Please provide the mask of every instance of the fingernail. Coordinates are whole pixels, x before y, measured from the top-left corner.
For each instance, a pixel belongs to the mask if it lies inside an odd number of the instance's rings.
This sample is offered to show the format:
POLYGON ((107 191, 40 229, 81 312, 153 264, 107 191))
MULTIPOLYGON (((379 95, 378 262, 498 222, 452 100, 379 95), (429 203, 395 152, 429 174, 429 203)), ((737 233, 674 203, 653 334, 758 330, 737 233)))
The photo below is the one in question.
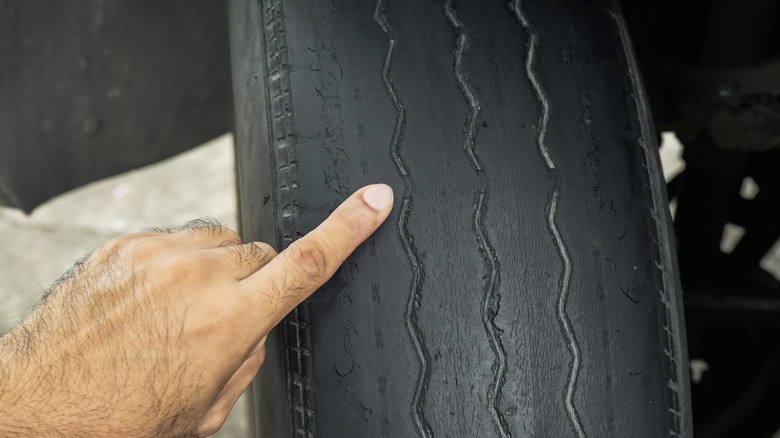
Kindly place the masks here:
POLYGON ((374 209, 380 211, 385 209, 393 200, 393 191, 388 185, 382 184, 376 184, 366 190, 363 195, 364 202, 374 209))

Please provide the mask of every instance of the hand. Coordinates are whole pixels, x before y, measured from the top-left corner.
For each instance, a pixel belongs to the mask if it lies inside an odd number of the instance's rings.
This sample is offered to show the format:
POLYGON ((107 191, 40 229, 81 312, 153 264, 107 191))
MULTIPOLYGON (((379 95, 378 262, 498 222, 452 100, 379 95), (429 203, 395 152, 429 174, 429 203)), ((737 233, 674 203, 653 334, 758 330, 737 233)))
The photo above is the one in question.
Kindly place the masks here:
POLYGON ((366 186, 347 199, 323 224, 278 254, 267 243, 242 243, 235 231, 219 226, 200 226, 173 233, 149 232, 123 236, 106 243, 61 281, 22 324, 0 340, 0 430, 4 436, 119 436, 138 437, 161 436, 205 436, 218 431, 236 401, 264 362, 266 334, 290 311, 330 278, 350 253, 379 227, 392 209, 392 191, 385 185, 366 186))

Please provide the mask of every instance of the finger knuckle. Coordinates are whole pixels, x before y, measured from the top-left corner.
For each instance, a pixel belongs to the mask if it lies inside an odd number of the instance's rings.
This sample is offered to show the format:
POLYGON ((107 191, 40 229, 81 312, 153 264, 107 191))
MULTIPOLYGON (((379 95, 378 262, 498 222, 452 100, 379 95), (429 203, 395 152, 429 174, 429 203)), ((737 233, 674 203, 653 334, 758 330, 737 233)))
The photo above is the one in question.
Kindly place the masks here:
POLYGON ((252 259, 259 263, 267 262, 272 259, 277 255, 278 255, 274 248, 269 245, 269 244, 261 242, 251 242, 247 247, 252 259))
POLYGON ((149 257, 160 250, 158 246, 146 236, 138 234, 129 234, 115 237, 106 242, 97 249, 94 254, 96 258, 101 260, 113 257, 117 257, 131 259, 141 259, 149 257))
POLYGON ((304 278, 313 282, 319 282, 324 280, 328 272, 328 253, 326 244, 320 240, 311 238, 306 241, 293 246, 292 257, 300 273, 304 278))
POLYGON ((220 235, 234 241, 238 242, 242 242, 242 240, 238 233, 232 229, 224 226, 220 226, 220 235))
POLYGON ((214 274, 218 265, 212 255, 205 252, 197 251, 190 251, 188 252, 171 254, 162 261, 156 264, 159 274, 159 278, 170 283, 193 282, 202 283, 211 278, 214 274))
POLYGON ((144 261, 153 259, 169 250, 166 239, 157 237, 149 237, 151 238, 138 239, 127 246, 127 250, 132 253, 134 259, 144 261))
POLYGON ((104 253, 114 253, 126 248, 132 245, 138 237, 131 235, 121 235, 113 238, 107 241, 99 247, 97 252, 104 253))
POLYGON ((229 239, 221 242, 218 246, 218 247, 223 248, 229 248, 238 246, 242 245, 243 242, 240 240, 229 239))
POLYGON ((224 248, 228 250, 229 258, 235 263, 239 265, 246 265, 256 269, 265 264, 276 256, 276 252, 269 245, 265 244, 252 242, 247 244, 231 246, 224 248))

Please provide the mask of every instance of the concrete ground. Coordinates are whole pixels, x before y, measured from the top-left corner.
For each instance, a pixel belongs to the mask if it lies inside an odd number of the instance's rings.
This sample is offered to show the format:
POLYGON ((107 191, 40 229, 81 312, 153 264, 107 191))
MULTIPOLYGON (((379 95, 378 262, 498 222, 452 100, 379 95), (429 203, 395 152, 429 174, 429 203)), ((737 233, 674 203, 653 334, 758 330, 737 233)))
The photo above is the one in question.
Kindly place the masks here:
MULTIPOLYGON (((225 135, 195 149, 165 161, 91 184, 62 195, 39 207, 29 216, 18 210, 0 207, 0 334, 4 334, 20 322, 46 289, 78 259, 112 237, 138 231, 151 226, 180 225, 191 219, 208 216, 236 230, 237 222, 232 135, 225 135)), ((247 402, 242 396, 217 437, 228 438, 247 437, 249 428, 247 402)))

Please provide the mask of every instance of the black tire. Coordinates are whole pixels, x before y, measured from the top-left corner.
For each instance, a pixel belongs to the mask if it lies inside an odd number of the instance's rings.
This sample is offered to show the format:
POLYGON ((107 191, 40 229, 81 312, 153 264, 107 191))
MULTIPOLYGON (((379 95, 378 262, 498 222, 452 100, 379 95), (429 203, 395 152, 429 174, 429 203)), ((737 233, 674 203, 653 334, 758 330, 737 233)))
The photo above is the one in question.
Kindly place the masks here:
POLYGON ((408 0, 365 2, 282 0, 232 0, 230 10, 242 231, 246 239, 275 242, 281 249, 320 223, 349 193, 368 183, 385 182, 395 187, 396 205, 387 223, 352 256, 330 282, 289 316, 269 340, 267 361, 255 382, 258 437, 567 436, 618 437, 691 436, 688 375, 679 287, 655 139, 624 25, 615 4, 607 1, 515 3, 478 1, 449 3, 408 0))

